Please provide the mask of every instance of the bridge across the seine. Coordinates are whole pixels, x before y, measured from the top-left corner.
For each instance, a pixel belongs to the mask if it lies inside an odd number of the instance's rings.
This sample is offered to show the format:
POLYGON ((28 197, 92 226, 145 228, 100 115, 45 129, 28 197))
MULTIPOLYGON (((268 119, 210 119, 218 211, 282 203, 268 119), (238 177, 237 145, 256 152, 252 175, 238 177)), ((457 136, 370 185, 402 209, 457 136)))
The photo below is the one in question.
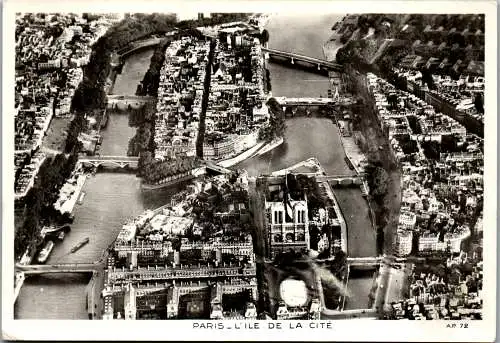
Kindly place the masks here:
POLYGON ((111 94, 107 96, 108 101, 107 105, 108 109, 113 109, 119 105, 125 106, 129 106, 136 108, 141 106, 155 99, 155 97, 149 96, 126 95, 111 95, 111 94))
POLYGON ((319 70, 331 70, 341 72, 343 71, 343 66, 337 63, 324 60, 299 54, 296 53, 283 51, 275 49, 267 48, 263 47, 262 51, 268 53, 270 57, 288 59, 293 66, 296 61, 299 62, 305 63, 317 68, 319 70))
POLYGON ((335 104, 336 102, 334 99, 330 98, 301 98, 279 97, 275 97, 275 98, 280 105, 285 106, 320 106, 332 104, 335 104))
MULTIPOLYGON (((377 266, 381 264, 394 265, 399 265, 404 263, 409 260, 406 258, 390 256, 369 256, 367 257, 347 257, 347 264, 351 267, 368 267, 377 266)), ((329 258, 325 259, 317 259, 316 262, 328 262, 333 260, 333 258, 329 258)))
POLYGON ((21 272, 25 275, 34 275, 56 273, 92 273, 99 270, 103 267, 100 263, 68 263, 66 264, 38 265, 33 264, 29 265, 16 264, 15 269, 19 272, 21 272))
POLYGON ((108 95, 107 97, 109 102, 109 100, 114 101, 122 100, 135 101, 140 101, 144 102, 149 101, 155 99, 155 97, 151 96, 128 95, 108 95))
POLYGON ((123 168, 136 169, 138 166, 138 162, 139 158, 132 156, 90 156, 84 157, 79 158, 79 162, 85 165, 91 165, 95 167, 106 166, 123 168))
MULTIPOLYGON (((118 168, 126 170, 135 170, 138 168, 138 164, 139 158, 134 156, 103 156, 81 156, 78 161, 85 166, 92 166, 96 168, 100 167, 113 168, 118 168)), ((226 174, 231 173, 231 170, 218 165, 215 162, 206 160, 208 161, 202 161, 201 168, 194 168, 192 171, 193 175, 198 175, 201 173, 196 171, 202 169, 201 174, 205 174, 208 169, 217 173, 226 174)))
MULTIPOLYGON (((314 172, 309 173, 305 172, 300 174, 315 178, 317 182, 329 182, 333 186, 337 184, 341 185, 346 184, 361 185, 363 181, 362 176, 358 175, 319 175, 314 172)), ((278 179, 283 177, 286 174, 277 174, 277 173, 270 176, 265 177, 268 178, 274 178, 278 179)), ((291 174, 295 174, 292 171, 291 174)))
POLYGON ((212 161, 206 160, 207 161, 203 161, 203 165, 208 169, 222 174, 226 174, 231 173, 231 170, 223 167, 219 165, 212 161))

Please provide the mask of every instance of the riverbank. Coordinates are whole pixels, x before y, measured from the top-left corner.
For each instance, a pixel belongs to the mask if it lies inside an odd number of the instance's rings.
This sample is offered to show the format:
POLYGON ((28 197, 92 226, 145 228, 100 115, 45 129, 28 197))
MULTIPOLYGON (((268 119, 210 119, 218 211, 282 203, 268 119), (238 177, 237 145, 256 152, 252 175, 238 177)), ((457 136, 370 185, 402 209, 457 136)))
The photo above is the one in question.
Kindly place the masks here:
MULTIPOLYGON (((354 138, 352 137, 352 133, 348 136, 344 134, 345 130, 341 130, 339 122, 336 118, 335 120, 336 124, 339 134, 342 146, 346 157, 350 164, 354 169, 357 175, 364 175, 365 171, 365 167, 368 163, 365 154, 364 154, 354 138)), ((364 177, 362 179, 361 191, 363 196, 368 196, 370 190, 369 189, 368 183, 364 177)), ((372 227, 374 227, 373 218, 374 220, 373 209, 368 201, 368 205, 370 209, 370 213, 372 220, 372 227)), ((348 125, 344 124, 343 126, 345 127, 348 125)))
POLYGON ((60 193, 59 199, 54 204, 54 208, 60 211, 62 214, 67 213, 71 214, 78 199, 80 195, 82 189, 87 179, 87 175, 82 172, 77 165, 73 174, 63 187, 61 188, 60 193))
POLYGON ((337 52, 340 48, 344 46, 344 45, 341 41, 342 34, 339 31, 339 27, 344 20, 348 16, 344 16, 341 20, 335 22, 333 28, 335 28, 333 33, 323 45, 323 52, 325 60, 332 62, 336 60, 336 56, 337 52))
POLYGON ((194 170, 190 171, 192 172, 180 174, 168 177, 167 177, 165 181, 157 184, 152 184, 148 183, 143 180, 141 180, 141 189, 146 190, 156 190, 168 187, 187 181, 194 179, 196 176, 194 170))
POLYGON ((262 142, 258 143, 253 147, 249 149, 235 157, 216 163, 222 167, 227 168, 231 167, 246 160, 254 157, 255 156, 259 156, 271 151, 281 145, 285 141, 281 136, 279 139, 268 142, 262 142))
POLYGON ((283 169, 275 171, 270 175, 274 176, 283 176, 289 173, 298 173, 314 175, 326 175, 326 172, 317 159, 313 157, 303 161, 297 163, 293 165, 283 169))
POLYGON ((102 314, 104 311, 104 303, 101 299, 101 293, 104 288, 106 273, 104 269, 106 267, 104 261, 107 261, 108 251, 106 250, 103 254, 101 258, 100 264, 96 262, 96 270, 92 273, 92 277, 86 287, 85 294, 86 292, 86 300, 87 302, 86 307, 88 315, 88 319, 93 320, 98 320, 102 319, 102 314))
POLYGON ((341 144, 346 158, 349 160, 350 164, 354 169, 357 175, 364 173, 364 167, 362 167, 362 163, 367 160, 365 156, 352 137, 353 136, 345 136, 343 132, 340 127, 339 121, 334 118, 336 128, 337 128, 340 139, 341 144))
POLYGON ((15 275, 14 294, 14 305, 15 305, 21 289, 23 285, 25 280, 25 276, 23 272, 16 272, 15 275))
POLYGON ((349 238, 348 233, 348 229, 344 213, 342 209, 339 204, 337 197, 331 187, 327 182, 324 182, 324 187, 329 197, 333 201, 333 205, 335 212, 339 214, 337 219, 338 223, 341 228, 341 237, 340 242, 341 250, 347 254, 349 253, 348 244, 349 238))
MULTIPOLYGON (((240 154, 232 158, 221 161, 215 164, 221 167, 225 168, 229 168, 248 159, 261 154, 261 152, 266 153, 274 149, 283 143, 283 138, 270 142, 261 142, 256 144, 256 145, 240 154)), ((192 170, 190 174, 182 174, 178 177, 172 177, 168 179, 164 183, 156 184, 150 184, 143 181, 141 183, 141 188, 145 190, 153 190, 165 188, 171 186, 194 179, 195 178, 203 173, 203 171, 197 172, 201 168, 197 168, 192 170)))
POLYGON ((284 141, 284 137, 280 137, 268 143, 261 149, 257 151, 257 155, 260 156, 269 152, 281 145, 284 141))
POLYGON ((364 101, 357 113, 364 113, 359 119, 360 130, 366 143, 363 150, 371 164, 379 163, 387 174, 387 178, 386 185, 387 189, 384 196, 377 201, 370 199, 369 203, 373 213, 373 221, 377 231, 377 246, 378 254, 384 253, 390 255, 393 250, 393 241, 397 231, 402 194, 401 191, 402 174, 389 141, 381 129, 378 117, 374 109, 374 105, 375 101, 367 87, 366 77, 351 69, 347 69, 346 79, 349 88, 357 92, 364 101))

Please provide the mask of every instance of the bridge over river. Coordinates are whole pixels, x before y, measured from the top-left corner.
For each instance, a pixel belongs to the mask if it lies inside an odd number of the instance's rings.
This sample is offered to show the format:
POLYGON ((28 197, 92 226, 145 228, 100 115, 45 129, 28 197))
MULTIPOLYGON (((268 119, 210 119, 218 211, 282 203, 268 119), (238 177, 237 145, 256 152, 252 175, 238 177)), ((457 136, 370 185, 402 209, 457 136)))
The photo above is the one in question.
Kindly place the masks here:
MULTIPOLYGON (((125 171, 130 170, 137 170, 139 158, 134 156, 108 156, 100 155, 98 156, 81 156, 78 161, 85 166, 92 166, 95 168, 101 167, 106 168, 119 168, 125 171)), ((202 161, 200 167, 195 168, 190 172, 194 177, 205 174, 209 171, 221 174, 227 174, 232 172, 231 170, 223 167, 213 161, 205 160, 207 161, 202 161)), ((184 178, 180 178, 179 181, 184 180, 184 178)))
POLYGON ((320 106, 332 104, 335 104, 336 102, 334 99, 330 98, 302 98, 280 97, 275 97, 275 98, 280 105, 285 106, 320 106))
POLYGON ((135 169, 138 167, 138 162, 139 158, 134 156, 88 156, 84 157, 80 157, 79 160, 83 165, 91 165, 97 168, 98 167, 103 166, 124 168, 135 169))
MULTIPOLYGON (((400 265, 405 263, 409 260, 406 258, 391 256, 370 256, 366 257, 347 257, 347 264, 351 267, 375 267, 384 264, 394 266, 400 265)), ((333 258, 326 259, 320 259, 314 260, 319 263, 333 261, 333 258)))
POLYGON ((310 65, 314 67, 316 66, 318 71, 325 70, 329 71, 331 70, 339 72, 343 72, 343 66, 337 63, 333 62, 329 62, 325 60, 320 59, 299 54, 292 52, 282 51, 280 50, 263 47, 261 51, 268 53, 270 58, 280 58, 290 60, 291 65, 294 65, 296 61, 304 63, 310 65))
POLYGON ((149 96, 126 95, 108 95, 107 98, 108 102, 107 105, 108 109, 113 109, 118 106, 122 107, 131 105, 129 106, 136 108, 145 104, 155 99, 155 97, 149 96))
POLYGON ((30 265, 16 264, 15 267, 16 271, 21 272, 25 275, 34 275, 56 273, 92 273, 104 268, 103 265, 98 262, 95 263, 71 263, 63 264, 41 265, 36 265, 32 264, 30 265))

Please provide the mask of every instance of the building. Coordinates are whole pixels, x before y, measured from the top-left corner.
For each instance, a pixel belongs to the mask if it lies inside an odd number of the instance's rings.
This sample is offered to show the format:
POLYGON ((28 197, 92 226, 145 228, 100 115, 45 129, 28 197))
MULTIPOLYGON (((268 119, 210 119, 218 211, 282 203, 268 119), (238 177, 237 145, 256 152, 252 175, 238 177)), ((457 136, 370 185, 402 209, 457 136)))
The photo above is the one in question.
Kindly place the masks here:
POLYGON ((255 304, 257 297, 257 282, 254 277, 248 280, 216 281, 183 281, 177 282, 134 285, 128 284, 122 287, 114 286, 103 291, 104 302, 105 306, 103 319, 107 320, 120 319, 130 320, 143 319, 181 319, 185 318, 216 319, 255 319, 257 315, 255 304))
POLYGON ((318 298, 312 299, 309 307, 305 306, 299 307, 291 307, 287 306, 284 302, 280 302, 280 303, 276 312, 276 319, 279 320, 307 319, 314 320, 320 320, 321 306, 318 298))
POLYGON ((420 236, 418 240, 418 249, 420 252, 429 251, 443 251, 445 247, 443 246, 443 242, 439 242, 439 236, 437 233, 425 232, 420 235, 420 236))
POLYGON ((237 220, 229 224, 225 219, 237 213, 241 217, 248 208, 246 194, 242 191, 247 183, 246 173, 238 173, 234 182, 229 176, 221 175, 200 181, 191 186, 189 191, 179 193, 171 204, 155 210, 149 210, 123 225, 117 239, 109 251, 104 291, 104 319, 167 319, 171 318, 224 319, 253 319, 257 316, 255 304, 258 298, 254 250, 250 229, 237 220), (194 205, 206 212, 202 219, 190 213, 194 205), (222 196, 216 208, 216 194, 222 196))
POLYGON ((310 246, 309 227, 309 219, 306 195, 302 194, 299 198, 293 199, 290 191, 287 186, 285 177, 261 177, 260 179, 266 183, 264 191, 265 195, 264 212, 265 210, 265 229, 267 236, 267 252, 270 258, 274 258, 278 253, 290 251, 300 252, 309 250, 310 246))
POLYGON ((399 223, 404 229, 411 230, 415 227, 416 221, 416 216, 414 213, 410 212, 404 212, 400 214, 399 219, 399 223))
POLYGON ((412 250, 413 235, 412 231, 402 229, 398 229, 395 240, 394 249, 394 253, 398 256, 406 256, 410 254, 412 250))

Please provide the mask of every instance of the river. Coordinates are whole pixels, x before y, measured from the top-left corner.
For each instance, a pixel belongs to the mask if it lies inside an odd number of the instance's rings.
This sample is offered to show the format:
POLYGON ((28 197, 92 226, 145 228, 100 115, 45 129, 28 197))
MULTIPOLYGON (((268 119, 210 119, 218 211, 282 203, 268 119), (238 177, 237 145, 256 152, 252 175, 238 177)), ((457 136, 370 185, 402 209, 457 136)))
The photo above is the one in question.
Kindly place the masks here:
POLYGON ((109 115, 107 124, 105 128, 101 130, 101 134, 103 141, 100 151, 100 154, 104 156, 127 156, 128 144, 131 137, 135 136, 136 128, 128 126, 128 114, 126 113, 108 111, 109 115))
POLYGON ((134 54, 125 61, 121 73, 117 75, 113 89, 113 94, 120 95, 135 95, 137 87, 142 80, 150 64, 151 56, 153 55, 154 49, 145 49, 134 54))
POLYGON ((269 174, 274 171, 288 167, 296 163, 311 157, 316 157, 329 174, 345 175, 352 173, 345 162, 339 134, 337 129, 331 119, 314 117, 294 117, 286 120, 286 127, 285 142, 280 146, 273 150, 263 155, 252 158, 241 163, 235 167, 248 170, 250 176, 256 176, 260 174, 269 174))
POLYGON ((369 295, 372 288, 374 284, 374 280, 375 274, 371 271, 352 271, 349 278, 347 287, 350 294, 345 303, 344 310, 367 309, 370 303, 369 295))
MULTIPOLYGON (((48 263, 87 262, 97 260, 107 246, 112 243, 125 219, 138 215, 145 209, 161 206, 169 200, 175 189, 143 192, 140 188, 140 180, 133 174, 104 172, 88 178, 83 190, 86 194, 83 203, 74 207, 75 221, 70 232, 61 243, 56 245, 48 263), (74 254, 68 254, 69 250, 85 237, 89 237, 90 242, 74 254)), ((330 119, 297 117, 287 120, 286 141, 280 147, 262 156, 245 161, 236 167, 248 169, 250 175, 272 172, 311 157, 317 157, 329 174, 342 174, 351 173, 345 162, 338 131, 330 119)), ((88 276, 68 274, 34 277, 29 277, 25 282, 15 306, 15 317, 23 319, 88 319, 85 307, 85 287, 88 281, 88 276)), ((303 17, 284 15, 276 15, 271 18, 266 28, 270 34, 270 48, 292 51, 315 57, 323 58, 322 45, 331 35, 330 27, 343 15, 322 15, 303 17)), ((270 63, 271 82, 274 96, 307 97, 327 94, 328 81, 326 77, 270 63)), ((356 256, 370 256, 376 247, 371 247, 371 227, 366 220, 366 208, 359 198, 340 194, 339 201, 348 224, 356 226, 358 231, 349 235, 355 237, 348 247, 356 256), (365 233, 369 242, 363 239, 365 233)), ((101 155, 125 155, 129 141, 136 129, 128 127, 128 114, 111 114, 106 128, 102 132, 103 139, 101 155)), ((129 57, 121 73, 117 78, 113 93, 121 95, 134 94, 137 86, 148 68, 152 50, 147 50, 129 57)), ((367 285, 363 284, 359 286, 364 291, 367 285)))
MULTIPOLYGON (((123 156, 127 154, 129 139, 135 135, 136 128, 128 126, 128 116, 126 112, 122 113, 118 113, 108 112, 110 113, 107 125, 105 129, 101 130, 103 141, 100 152, 101 155, 114 156, 123 156)), ((149 67, 151 57, 155 49, 146 49, 130 56, 125 62, 122 68, 122 72, 117 75, 113 89, 113 94, 118 95, 135 95, 137 86, 143 79, 145 73, 149 67)))
MULTIPOLYGON (((86 194, 82 204, 76 204, 74 210, 75 220, 63 241, 57 243, 47 263, 92 262, 99 259, 105 249, 112 243, 125 220, 141 213, 146 209, 159 207, 169 200, 175 189, 169 189, 161 191, 142 191, 140 187, 140 179, 130 173, 120 173, 102 172, 88 178, 82 190, 86 194), (89 238, 89 243, 73 254, 69 253, 71 248, 87 237, 89 238)), ((89 280, 89 276, 78 274, 56 274, 47 276, 27 277, 15 306, 15 317, 23 319, 45 318, 50 319, 88 319, 85 307, 85 288, 89 280)), ((105 129, 101 131, 103 138, 101 155, 126 155, 129 140, 135 133, 135 128, 128 127, 128 115, 124 113, 111 113, 105 129)), ((153 50, 149 49, 134 55, 127 59, 122 72, 116 79, 114 94, 134 94, 137 85, 147 70, 153 50)))
POLYGON ((354 257, 363 257, 376 256, 376 233, 372 227, 367 200, 362 195, 360 188, 335 188, 334 192, 344 215, 348 230, 348 255, 354 257))
MULTIPOLYGON (((268 47, 279 50, 293 52, 317 58, 324 59, 323 44, 329 39, 332 34, 331 27, 338 21, 342 19, 342 14, 301 15, 293 14, 278 14, 272 16, 266 26, 270 35, 268 47)), ((291 69, 282 65, 270 63, 269 68, 272 86, 272 96, 304 97, 317 97, 321 96, 326 97, 329 86, 328 78, 315 74, 296 69, 291 69)))

